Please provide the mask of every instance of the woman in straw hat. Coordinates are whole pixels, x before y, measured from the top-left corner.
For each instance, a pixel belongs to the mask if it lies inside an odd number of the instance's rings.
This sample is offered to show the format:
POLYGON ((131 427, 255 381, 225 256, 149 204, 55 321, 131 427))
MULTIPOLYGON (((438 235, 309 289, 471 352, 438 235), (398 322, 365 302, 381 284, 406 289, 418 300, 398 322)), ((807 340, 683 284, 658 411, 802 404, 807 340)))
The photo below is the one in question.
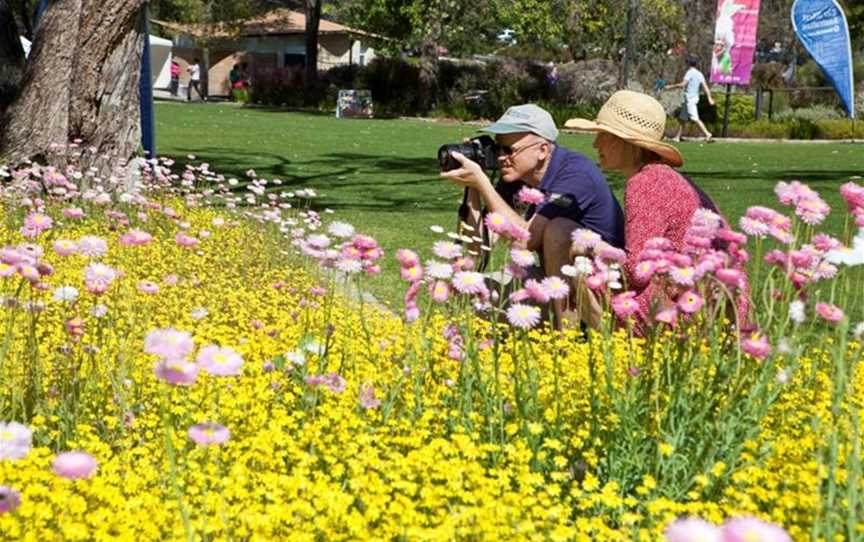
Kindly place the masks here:
MULTIPOLYGON (((566 128, 597 133, 593 146, 597 149, 601 168, 620 172, 626 177, 625 200, 625 249, 627 256, 624 271, 628 279, 628 286, 637 293, 635 300, 639 303, 640 326, 651 316, 652 302, 659 299, 661 307, 668 298, 665 292, 655 291, 655 285, 649 278, 641 279, 633 272, 648 239, 664 237, 670 241, 676 251, 682 248, 685 234, 696 211, 703 208, 718 214, 717 206, 698 186, 673 168, 683 165, 683 157, 676 147, 662 142, 665 131, 666 114, 662 105, 649 95, 623 90, 613 94, 602 107, 595 121, 584 119, 571 119, 565 123, 566 128)), ((579 255, 575 247, 571 255, 579 255)))

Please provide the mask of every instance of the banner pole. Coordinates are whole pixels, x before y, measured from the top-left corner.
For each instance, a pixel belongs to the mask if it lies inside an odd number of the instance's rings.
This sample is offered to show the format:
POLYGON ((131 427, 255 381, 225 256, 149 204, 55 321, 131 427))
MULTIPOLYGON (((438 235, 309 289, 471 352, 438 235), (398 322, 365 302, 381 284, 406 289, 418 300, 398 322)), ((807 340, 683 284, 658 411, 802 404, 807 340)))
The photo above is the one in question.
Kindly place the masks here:
POLYGON ((722 134, 722 137, 725 138, 728 136, 728 125, 729 115, 731 103, 731 84, 727 84, 726 87, 725 99, 724 114, 722 134))

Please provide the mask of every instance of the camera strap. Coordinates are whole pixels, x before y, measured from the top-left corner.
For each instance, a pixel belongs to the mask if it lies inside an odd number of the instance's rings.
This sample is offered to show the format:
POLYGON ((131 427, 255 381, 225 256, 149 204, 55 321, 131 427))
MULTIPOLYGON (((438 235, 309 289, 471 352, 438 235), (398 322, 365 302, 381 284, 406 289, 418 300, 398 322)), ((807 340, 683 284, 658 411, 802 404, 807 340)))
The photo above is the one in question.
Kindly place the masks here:
MULTIPOLYGON (((477 270, 479 272, 484 272, 488 266, 491 256, 491 250, 483 250, 482 246, 491 247, 491 240, 489 231, 485 224, 485 219, 489 212, 485 205, 480 211, 479 223, 476 225, 479 229, 482 240, 481 248, 479 252, 477 270)), ((459 218, 461 223, 466 223, 470 212, 468 204, 468 193, 469 189, 465 188, 463 192, 463 199, 458 212, 459 218)), ((492 183, 494 183, 495 177, 493 173, 492 183)), ((463 244, 461 239, 456 242, 463 244)))

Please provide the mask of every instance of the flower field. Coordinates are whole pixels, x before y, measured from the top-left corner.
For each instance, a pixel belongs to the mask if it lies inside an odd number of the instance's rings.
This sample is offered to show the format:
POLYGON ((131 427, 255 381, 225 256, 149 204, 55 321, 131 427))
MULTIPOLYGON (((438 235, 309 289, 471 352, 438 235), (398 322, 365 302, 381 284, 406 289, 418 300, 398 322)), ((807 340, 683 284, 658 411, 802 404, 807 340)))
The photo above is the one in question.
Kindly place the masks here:
MULTIPOLYGON (((664 540, 852 540, 864 538, 860 419, 864 396, 861 356, 864 238, 854 222, 864 222, 864 188, 850 182, 841 191, 849 205, 846 231, 834 237, 817 231, 828 210, 817 194, 796 183, 778 185, 779 208, 753 207, 731 230, 715 215, 699 213, 683 248, 657 239, 632 272, 669 296, 669 305, 648 307, 648 325, 636 325, 638 305, 627 291, 622 255, 607 250, 577 258, 566 281, 524 279, 533 254, 504 247, 492 251, 492 268, 507 268, 519 288, 497 291, 475 272, 468 240, 436 228, 430 235, 437 259, 423 263, 411 248, 390 252, 314 204, 314 191, 282 188, 276 180, 223 178, 202 164, 172 174, 168 159, 151 165, 136 185, 125 185, 75 168, 0 168, 3 212, 0 238, 0 535, 5 540, 664 540), (600 331, 558 330, 543 320, 544 308, 582 280, 608 307, 600 331), (380 258, 398 258, 406 284, 405 312, 397 315, 353 295, 377 275, 380 258)), ((490 226, 515 243, 524 234, 491 217, 490 226)), ((576 241, 591 249, 591 236, 579 231, 576 241)))

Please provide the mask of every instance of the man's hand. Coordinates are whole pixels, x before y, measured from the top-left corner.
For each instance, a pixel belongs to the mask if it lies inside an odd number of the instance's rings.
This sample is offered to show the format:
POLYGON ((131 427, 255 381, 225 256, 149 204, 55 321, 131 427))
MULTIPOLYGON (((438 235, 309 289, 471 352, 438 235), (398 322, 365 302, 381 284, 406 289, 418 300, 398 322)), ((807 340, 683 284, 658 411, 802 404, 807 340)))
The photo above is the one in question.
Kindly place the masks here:
POLYGON ((462 187, 478 190, 485 184, 489 184, 491 182, 488 177, 483 171, 479 164, 470 160, 460 153, 454 152, 450 155, 461 164, 460 168, 440 173, 441 176, 451 180, 453 182, 462 187))

